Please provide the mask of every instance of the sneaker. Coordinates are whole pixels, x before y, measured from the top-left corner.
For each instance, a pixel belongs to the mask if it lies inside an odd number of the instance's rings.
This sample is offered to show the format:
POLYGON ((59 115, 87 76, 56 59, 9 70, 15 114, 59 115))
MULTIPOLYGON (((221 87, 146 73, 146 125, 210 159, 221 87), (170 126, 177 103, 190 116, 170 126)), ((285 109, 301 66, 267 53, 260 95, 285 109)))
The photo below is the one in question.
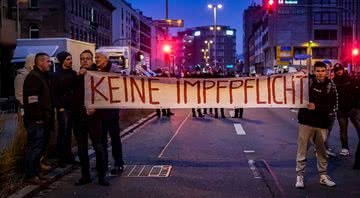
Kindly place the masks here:
POLYGON ((320 178, 320 184, 325 185, 329 187, 333 187, 337 185, 331 180, 331 178, 327 175, 321 175, 320 178))
POLYGON ((48 165, 47 165, 44 163, 40 162, 40 169, 43 171, 50 171, 52 167, 48 165))
POLYGON ((295 184, 296 188, 304 188, 304 176, 300 176, 302 175, 298 176, 297 175, 296 182, 296 186, 295 184))
POLYGON ((82 177, 73 185, 78 186, 85 185, 91 183, 92 183, 92 181, 90 177, 82 177))
POLYGON ((30 184, 44 186, 42 185, 46 185, 47 181, 43 180, 42 181, 39 177, 35 176, 36 177, 33 177, 25 179, 25 182, 30 184))
POLYGON ((326 152, 326 154, 330 157, 336 157, 336 154, 334 152, 333 153, 331 149, 327 149, 326 152))
POLYGON ((342 156, 348 156, 349 154, 349 150, 344 148, 343 148, 339 154, 342 156))
POLYGON ((110 172, 111 175, 121 175, 119 174, 123 173, 123 168, 124 170, 123 166, 116 166, 118 167, 114 167, 110 172))

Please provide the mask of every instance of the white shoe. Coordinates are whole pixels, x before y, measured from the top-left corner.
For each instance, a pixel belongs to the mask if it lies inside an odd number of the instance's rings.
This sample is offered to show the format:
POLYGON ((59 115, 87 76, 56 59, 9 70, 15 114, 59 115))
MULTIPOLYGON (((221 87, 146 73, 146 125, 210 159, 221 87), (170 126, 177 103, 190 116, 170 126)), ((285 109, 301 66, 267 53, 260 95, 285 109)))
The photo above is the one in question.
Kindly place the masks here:
POLYGON ((320 184, 325 185, 329 187, 333 187, 337 185, 331 180, 331 178, 327 175, 321 175, 320 178, 320 184))
POLYGON ((331 157, 336 157, 336 155, 331 149, 327 149, 326 152, 327 155, 331 157))
POLYGON ((296 186, 295 184, 296 188, 304 188, 304 176, 300 176, 302 175, 298 176, 297 175, 296 182, 296 186))
POLYGON ((339 154, 342 156, 348 156, 349 154, 349 150, 344 148, 343 148, 339 154))

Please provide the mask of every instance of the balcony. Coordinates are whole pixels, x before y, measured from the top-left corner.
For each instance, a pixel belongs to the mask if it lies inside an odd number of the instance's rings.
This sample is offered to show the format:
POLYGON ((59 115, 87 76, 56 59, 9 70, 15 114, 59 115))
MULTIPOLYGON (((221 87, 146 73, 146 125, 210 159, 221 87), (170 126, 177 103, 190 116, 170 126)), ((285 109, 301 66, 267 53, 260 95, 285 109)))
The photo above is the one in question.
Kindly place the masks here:
POLYGON ((0 44, 5 45, 16 45, 16 21, 7 19, 6 18, 1 21, 0 22, 0 44))

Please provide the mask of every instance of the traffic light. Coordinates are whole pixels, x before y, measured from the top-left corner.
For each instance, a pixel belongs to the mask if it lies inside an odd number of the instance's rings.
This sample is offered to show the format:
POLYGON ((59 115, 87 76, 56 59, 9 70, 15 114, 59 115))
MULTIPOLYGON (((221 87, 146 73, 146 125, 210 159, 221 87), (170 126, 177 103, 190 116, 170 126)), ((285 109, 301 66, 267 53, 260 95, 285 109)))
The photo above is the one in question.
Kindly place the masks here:
POLYGON ((359 56, 359 49, 357 48, 353 48, 352 51, 352 56, 359 56))
POLYGON ((165 44, 163 47, 163 49, 164 53, 168 54, 171 53, 171 46, 169 44, 165 44))
POLYGON ((274 0, 268 0, 268 12, 269 14, 273 14, 274 0))

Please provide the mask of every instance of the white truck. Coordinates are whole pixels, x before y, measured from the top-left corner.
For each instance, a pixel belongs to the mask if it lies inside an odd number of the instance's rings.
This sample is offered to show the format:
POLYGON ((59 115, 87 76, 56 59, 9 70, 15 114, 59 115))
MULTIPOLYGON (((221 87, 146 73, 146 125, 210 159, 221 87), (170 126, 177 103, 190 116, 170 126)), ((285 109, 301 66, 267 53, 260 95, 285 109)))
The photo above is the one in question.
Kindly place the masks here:
MULTIPOLYGON (((95 44, 71 39, 67 38, 40 38, 38 39, 17 39, 17 44, 12 61, 11 61, 17 68, 21 68, 24 64, 25 59, 27 55, 31 54, 35 54, 40 52, 44 52, 48 54, 50 58, 53 63, 59 63, 55 56, 62 51, 66 51, 72 54, 73 65, 73 69, 77 72, 80 68, 80 54, 85 50, 91 50, 95 55, 95 44)), ((55 67, 52 67, 52 71, 55 71, 55 67)))
POLYGON ((129 75, 131 71, 136 71, 142 75, 148 76, 153 76, 157 75, 150 69, 150 59, 149 54, 142 52, 141 52, 137 49, 133 47, 123 46, 105 46, 100 48, 96 50, 108 53, 109 59, 112 63, 117 65, 122 74, 123 73, 129 75), (141 60, 137 60, 136 56, 138 52, 142 55, 141 60))

